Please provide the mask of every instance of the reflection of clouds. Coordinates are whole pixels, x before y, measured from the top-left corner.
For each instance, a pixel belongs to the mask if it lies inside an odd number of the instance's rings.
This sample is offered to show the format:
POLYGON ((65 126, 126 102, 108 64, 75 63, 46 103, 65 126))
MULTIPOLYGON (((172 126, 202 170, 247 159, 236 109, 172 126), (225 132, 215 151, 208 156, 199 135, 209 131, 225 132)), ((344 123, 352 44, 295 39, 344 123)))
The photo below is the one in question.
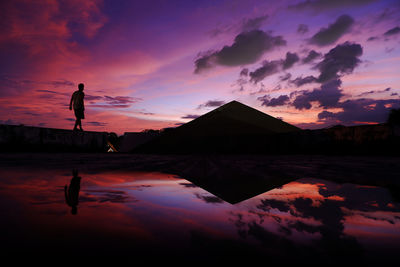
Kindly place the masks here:
POLYGON ((271 242, 283 245, 290 240, 306 241, 308 239, 312 246, 331 255, 360 255, 362 248, 358 240, 360 231, 371 238, 384 238, 387 232, 400 236, 400 228, 396 227, 400 222, 400 204, 394 202, 387 189, 369 186, 361 186, 350 184, 338 184, 321 180, 311 179, 296 181, 270 191, 257 199, 258 204, 253 205, 254 209, 240 213, 230 213, 230 219, 236 227, 239 237, 244 238, 252 236, 264 244, 271 242), (371 227, 368 231, 351 228, 355 225, 361 229, 371 227))
POLYGON ((195 193, 195 195, 197 198, 202 200, 206 202, 207 203, 215 204, 224 203, 224 201, 217 197, 212 195, 207 195, 203 194, 195 193))
POLYGON ((178 183, 181 185, 187 188, 197 188, 198 186, 192 183, 187 182, 189 183, 184 182, 186 183, 178 183))
POLYGON ((150 188, 153 186, 151 185, 138 185, 136 186, 130 186, 129 189, 140 191, 143 191, 145 189, 150 188))
POLYGON ((29 201, 31 205, 44 205, 61 204, 65 204, 65 200, 59 195, 64 191, 64 188, 60 186, 54 189, 45 189, 37 188, 36 190, 32 190, 32 194, 29 201))
POLYGON ((96 190, 92 189, 94 190, 85 190, 83 195, 80 197, 80 201, 83 202, 93 202, 104 203, 104 202, 119 203, 135 202, 139 201, 137 200, 131 196, 127 195, 128 194, 124 191, 118 190, 96 190))
POLYGON ((282 201, 274 199, 264 199, 266 200, 261 200, 261 204, 256 207, 264 211, 268 211, 272 209, 278 209, 278 210, 283 212, 287 212, 290 210, 290 206, 284 201, 282 201))

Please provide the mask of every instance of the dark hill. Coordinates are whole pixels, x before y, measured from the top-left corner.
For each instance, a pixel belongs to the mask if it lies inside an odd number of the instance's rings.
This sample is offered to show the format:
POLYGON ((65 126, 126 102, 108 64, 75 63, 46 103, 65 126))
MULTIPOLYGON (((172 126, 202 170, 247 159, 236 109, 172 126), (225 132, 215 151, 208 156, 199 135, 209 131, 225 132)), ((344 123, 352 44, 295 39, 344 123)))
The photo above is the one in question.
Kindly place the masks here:
POLYGON ((168 130, 156 138, 135 149, 134 152, 149 153, 190 153, 237 152, 245 152, 246 148, 254 146, 253 142, 258 139, 267 137, 276 134, 300 131, 300 129, 283 121, 266 114, 236 101, 232 101, 189 122, 177 128, 168 130))
POLYGON ((290 132, 299 130, 300 129, 283 121, 236 101, 232 101, 201 116, 177 128, 177 132, 186 133, 192 136, 200 136, 221 135, 228 136, 233 135, 254 134, 277 133, 290 132))

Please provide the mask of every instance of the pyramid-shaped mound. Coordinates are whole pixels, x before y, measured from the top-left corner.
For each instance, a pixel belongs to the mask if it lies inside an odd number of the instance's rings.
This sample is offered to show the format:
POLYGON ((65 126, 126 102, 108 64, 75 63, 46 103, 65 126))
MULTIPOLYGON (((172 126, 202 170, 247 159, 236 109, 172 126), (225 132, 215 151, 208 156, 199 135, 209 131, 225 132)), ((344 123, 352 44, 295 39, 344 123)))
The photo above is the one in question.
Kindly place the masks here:
POLYGON ((299 128, 280 120, 237 101, 232 101, 205 114, 177 128, 181 131, 186 131, 191 134, 200 136, 216 134, 231 135, 253 134, 264 133, 278 133, 289 132, 299 130, 299 128))
POLYGON ((250 140, 254 141, 260 138, 265 138, 269 135, 299 131, 300 129, 283 121, 236 101, 232 101, 174 129, 168 130, 156 138, 136 149, 137 152, 163 152, 168 153, 185 152, 189 153, 200 152, 225 152, 236 151, 245 148, 248 144, 250 140))

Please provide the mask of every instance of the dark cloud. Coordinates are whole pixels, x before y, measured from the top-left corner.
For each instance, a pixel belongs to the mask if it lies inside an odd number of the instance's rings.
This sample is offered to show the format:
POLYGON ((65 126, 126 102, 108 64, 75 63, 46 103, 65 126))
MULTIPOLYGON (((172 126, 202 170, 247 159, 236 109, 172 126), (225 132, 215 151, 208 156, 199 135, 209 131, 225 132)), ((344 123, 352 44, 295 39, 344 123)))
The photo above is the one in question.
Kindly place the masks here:
POLYGON ((280 36, 273 36, 261 30, 251 30, 253 31, 243 32, 236 36, 234 42, 231 46, 224 46, 220 51, 209 51, 199 56, 195 61, 195 74, 199 73, 204 70, 212 67, 216 65, 229 66, 238 66, 253 63, 259 60, 264 53, 273 49, 273 48, 286 45, 286 41, 280 36))
POLYGON ((389 36, 395 35, 400 33, 400 27, 397 26, 389 30, 384 33, 384 36, 388 37, 389 36))
POLYGON ((195 119, 201 116, 199 115, 191 114, 187 114, 187 115, 180 117, 183 119, 195 119))
POLYGON ((304 24, 299 24, 297 30, 298 33, 303 34, 307 33, 309 30, 308 26, 304 24))
POLYGON ((392 89, 389 87, 383 90, 373 90, 361 93, 362 94, 356 95, 359 97, 365 96, 370 94, 374 94, 388 92, 392 89))
MULTIPOLYGON (((91 107, 106 108, 114 107, 119 108, 126 108, 131 106, 131 104, 135 103, 141 100, 140 98, 136 98, 127 96, 119 96, 113 97, 109 96, 87 95, 85 95, 85 99, 86 101, 90 101, 91 107), (96 101, 99 102, 103 101, 107 104, 96 104, 96 101)), ((39 89, 34 91, 42 93, 44 94, 39 97, 44 98, 53 98, 53 96, 57 96, 58 95, 70 98, 71 94, 70 93, 66 93, 54 91, 54 90, 39 89)))
MULTIPOLYGON (((14 77, 15 78, 0 75, 0 95, 4 88, 7 93, 7 90, 11 91, 15 93, 24 90, 28 90, 34 86, 36 87, 40 86, 41 87, 52 87, 56 88, 61 87, 69 87, 74 86, 73 82, 67 80, 51 81, 46 81, 42 82, 31 80, 18 78, 14 77)), ((53 90, 43 89, 38 89, 37 92, 48 93, 58 94, 62 95, 66 95, 66 93, 61 93, 57 91, 53 90)))
POLYGON ((354 22, 353 18, 348 15, 342 15, 332 24, 330 24, 327 28, 323 28, 318 31, 309 41, 312 45, 313 44, 320 46, 324 46, 329 45, 334 43, 342 36, 349 31, 354 22))
POLYGON ((333 119, 338 120, 345 124, 350 124, 366 122, 372 122, 381 123, 386 121, 388 117, 389 113, 392 108, 400 108, 400 99, 392 99, 380 100, 361 98, 363 99, 348 100, 341 103, 336 106, 343 109, 343 111, 334 113, 332 112, 324 111, 318 114, 318 118, 323 121, 333 119))
POLYGON ((217 52, 211 51, 205 51, 207 52, 202 52, 198 54, 197 58, 195 61, 195 69, 194 73, 197 74, 207 69, 209 69, 213 67, 216 63, 215 62, 215 58, 214 54, 217 52))
POLYGON ((377 1, 378 0, 306 0, 299 3, 292 5, 291 5, 287 8, 294 10, 306 10, 319 11, 323 11, 331 9, 342 8, 354 6, 358 6, 363 5, 377 1))
POLYGON ((306 57, 302 59, 302 63, 305 63, 303 64, 309 63, 322 56, 322 54, 315 51, 316 50, 311 50, 306 57))
POLYGON ((57 81, 53 81, 49 82, 49 84, 55 87, 61 87, 59 86, 66 87, 64 86, 70 87, 75 86, 75 83, 71 81, 65 80, 61 80, 57 81))
POLYGON ((155 113, 146 111, 144 110, 138 110, 140 111, 136 111, 136 113, 144 115, 155 115, 155 113))
MULTIPOLYGON (((30 88, 34 82, 30 80, 25 80, 18 77, 16 77, 5 75, 0 74, 0 96, 10 96, 19 94, 19 93, 30 88)), ((4 61, 2 62, 6 62, 8 61, 4 61)), ((6 65, 8 64, 3 64, 6 65)))
POLYGON ((299 61, 299 56, 295 53, 293 53, 287 52, 284 61, 283 60, 282 65, 283 69, 287 69, 292 67, 295 63, 299 61))
POLYGON ((12 119, 9 119, 5 120, 0 120, 0 124, 13 125, 21 125, 21 123, 16 121, 12 119))
POLYGON ((253 30, 258 29, 263 25, 268 18, 268 15, 264 15, 262 16, 246 19, 244 19, 242 23, 242 31, 249 31, 253 30))
POLYGON ((90 121, 92 122, 85 122, 88 124, 94 126, 105 126, 108 124, 104 122, 90 121))
POLYGON ((241 70, 240 75, 241 76, 248 76, 249 71, 248 68, 245 68, 241 70))
POLYGON ((97 96, 89 95, 85 94, 85 100, 91 101, 100 100, 104 98, 101 96, 97 96))
POLYGON ((204 103, 205 104, 200 104, 197 109, 201 109, 207 107, 212 107, 212 108, 221 106, 225 104, 225 101, 219 100, 210 100, 204 103))
POLYGON ((252 92, 250 92, 250 95, 254 95, 266 93, 270 91, 273 91, 271 90, 267 90, 262 86, 259 90, 252 92))
POLYGON ((342 91, 340 88, 341 84, 341 80, 337 79, 338 80, 332 80, 321 85, 321 87, 317 88, 312 91, 301 91, 299 96, 298 94, 292 104, 295 108, 300 110, 303 109, 311 109, 311 102, 319 102, 320 106, 324 108, 337 107, 338 103, 340 99, 343 95, 342 91))
POLYGON ((291 73, 288 73, 284 74, 285 75, 279 77, 279 78, 281 82, 289 80, 291 77, 292 76, 291 73))
POLYGON ((339 74, 347 74, 351 73, 354 69, 361 61, 357 58, 362 55, 363 51, 361 45, 348 42, 338 45, 334 48, 330 50, 326 55, 325 53, 323 60, 319 63, 316 66, 320 72, 320 74, 317 81, 322 83, 328 81, 332 79, 337 79, 339 74))
POLYGON ((292 104, 295 108, 300 110, 305 109, 310 109, 311 107, 311 97, 309 96, 309 92, 305 91, 302 91, 302 94, 298 95, 295 100, 294 100, 292 104))
POLYGON ((297 54, 295 53, 287 52, 286 55, 285 59, 281 60, 276 60, 270 61, 266 60, 262 62, 262 66, 252 72, 249 73, 250 78, 250 82, 257 83, 261 81, 268 76, 272 75, 281 71, 281 70, 285 70, 292 67, 294 64, 300 60, 297 54))
POLYGON ((261 105, 264 106, 272 106, 270 107, 281 106, 287 104, 289 101, 289 97, 286 95, 280 95, 279 97, 270 99, 271 98, 267 95, 266 95, 262 97, 259 97, 256 99, 262 102, 261 105))
POLYGON ((123 105, 135 103, 141 100, 143 99, 137 98, 126 96, 117 96, 113 97, 109 96, 104 96, 104 100, 109 104, 114 105, 123 105))
POLYGON ((64 95, 64 93, 56 92, 58 91, 48 90, 43 89, 40 89, 36 90, 36 92, 47 93, 53 94, 57 94, 64 95))
POLYGON ((42 115, 34 112, 28 111, 24 112, 23 113, 23 114, 36 117, 39 116, 40 116, 42 115))
POLYGON ((295 78, 297 79, 291 80, 290 81, 290 82, 298 87, 302 86, 302 85, 311 83, 316 82, 317 82, 317 78, 314 78, 316 77, 310 75, 303 78, 302 76, 295 78))
POLYGON ((372 22, 374 24, 380 23, 384 21, 398 21, 398 14, 400 10, 400 2, 397 1, 398 4, 396 5, 390 5, 390 6, 385 8, 381 13, 377 14, 372 22))
POLYGON ((252 82, 257 83, 261 81, 266 77, 270 75, 274 74, 280 71, 280 69, 282 61, 280 60, 269 61, 265 60, 264 62, 263 60, 262 66, 254 71, 249 73, 250 79, 252 82))
POLYGON ((131 104, 91 104, 90 107, 97 108, 127 108, 131 107, 131 104))
POLYGON ((370 37, 366 40, 368 41, 372 41, 377 40, 380 38, 373 36, 371 37, 370 37))

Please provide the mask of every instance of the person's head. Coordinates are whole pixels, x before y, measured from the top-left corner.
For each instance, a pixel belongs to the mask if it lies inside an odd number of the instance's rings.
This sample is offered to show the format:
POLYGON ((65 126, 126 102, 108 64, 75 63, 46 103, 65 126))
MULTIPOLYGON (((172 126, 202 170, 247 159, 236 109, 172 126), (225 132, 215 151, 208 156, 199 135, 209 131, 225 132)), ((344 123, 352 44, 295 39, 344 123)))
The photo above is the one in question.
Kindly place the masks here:
POLYGON ((79 91, 83 91, 84 89, 84 84, 82 83, 81 82, 78 86, 79 91))

